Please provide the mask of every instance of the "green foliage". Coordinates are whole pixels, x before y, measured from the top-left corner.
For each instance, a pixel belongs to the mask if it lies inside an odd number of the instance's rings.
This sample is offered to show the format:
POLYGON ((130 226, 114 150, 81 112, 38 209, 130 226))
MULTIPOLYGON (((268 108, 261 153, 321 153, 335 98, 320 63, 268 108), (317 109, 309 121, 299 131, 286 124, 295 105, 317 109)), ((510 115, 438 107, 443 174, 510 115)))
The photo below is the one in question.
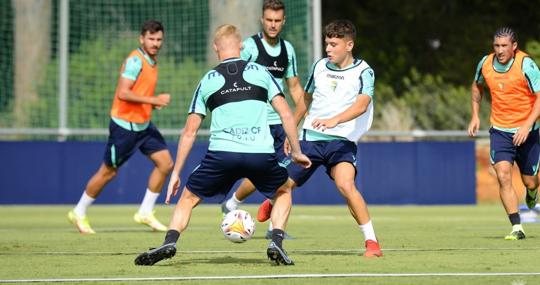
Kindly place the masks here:
MULTIPOLYGON (((125 33, 118 37, 110 37, 101 36, 95 39, 83 42, 76 53, 71 54, 69 65, 69 72, 68 127, 73 128, 106 128, 110 117, 110 108, 114 96, 122 60, 137 46, 137 35, 132 33, 125 33), (112 41, 107 41, 106 38, 116 38, 112 41)), ((174 58, 170 56, 163 56, 158 58, 159 73, 158 86, 155 92, 171 93, 171 104, 166 108, 154 113, 156 120, 161 128, 176 128, 180 129, 183 125, 191 98, 198 81, 204 72, 204 65, 195 63, 191 58, 185 58, 183 62, 176 63, 174 58)), ((58 68, 58 59, 47 65, 47 75, 39 88, 40 92, 39 101, 31 106, 31 112, 42 116, 38 121, 41 127, 58 127, 58 118, 49 114, 58 114, 58 104, 57 100, 58 86, 57 80, 58 68)))
MULTIPOLYGON (((470 99, 470 90, 462 86, 455 85, 444 81, 440 75, 420 74, 416 69, 412 69, 409 76, 403 78, 403 92, 398 96, 392 88, 392 87, 383 83, 378 84, 376 96, 376 115, 374 128, 382 129, 403 130, 410 130, 407 128, 396 128, 396 126, 385 124, 385 122, 389 122, 402 124, 412 119, 411 129, 440 130, 465 130, 469 123, 471 114, 470 99), (402 116, 395 119, 389 119, 387 112, 392 112, 397 109, 401 112, 391 116, 402 116)), ((489 102, 484 102, 481 112, 481 117, 485 127, 489 126, 489 102)))
POLYGON ((527 42, 525 48, 525 52, 529 54, 535 61, 540 60, 540 42, 535 40, 532 40, 527 42))

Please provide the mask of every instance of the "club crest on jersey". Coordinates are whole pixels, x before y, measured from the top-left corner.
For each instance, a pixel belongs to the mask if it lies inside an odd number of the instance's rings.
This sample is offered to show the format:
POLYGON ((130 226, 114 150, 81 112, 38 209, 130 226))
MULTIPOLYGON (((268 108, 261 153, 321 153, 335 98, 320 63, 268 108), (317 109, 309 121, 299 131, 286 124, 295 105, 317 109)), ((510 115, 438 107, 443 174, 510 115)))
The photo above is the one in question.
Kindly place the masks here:
POLYGON ((331 90, 335 92, 335 91, 337 87, 337 81, 332 81, 331 80, 330 85, 331 90))

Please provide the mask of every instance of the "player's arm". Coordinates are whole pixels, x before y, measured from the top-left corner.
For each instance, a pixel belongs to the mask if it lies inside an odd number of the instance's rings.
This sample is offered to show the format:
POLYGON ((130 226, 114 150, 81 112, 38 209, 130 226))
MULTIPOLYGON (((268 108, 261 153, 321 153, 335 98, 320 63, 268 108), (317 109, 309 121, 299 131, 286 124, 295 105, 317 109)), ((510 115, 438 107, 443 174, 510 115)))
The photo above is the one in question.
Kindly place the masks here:
POLYGON ((306 168, 311 167, 311 162, 301 151, 300 145, 298 139, 296 125, 294 121, 292 113, 284 97, 280 94, 273 97, 271 103, 273 107, 279 115, 282 123, 283 128, 287 136, 290 146, 292 150, 291 155, 294 162, 299 164, 306 168))
POLYGON ((484 79, 482 73, 482 67, 484 63, 488 56, 484 56, 477 65, 475 74, 473 82, 471 88, 471 120, 468 127, 468 132, 469 136, 474 137, 478 131, 480 126, 480 120, 479 116, 480 112, 480 106, 484 91, 483 85, 484 83, 484 79))
POLYGON ((330 118, 325 119, 317 118, 312 121, 312 126, 317 129, 324 130, 329 128, 333 128, 339 124, 350 121, 360 116, 367 111, 369 105, 371 101, 371 97, 366 94, 359 94, 353 104, 342 112, 330 118))
POLYGON ((168 105, 170 101, 170 94, 162 93, 157 96, 148 97, 139 95, 132 91, 132 88, 135 82, 135 81, 121 76, 118 83, 119 92, 118 96, 120 100, 136 103, 150 104, 156 107, 160 108, 168 105))
POLYGON ((197 133, 204 117, 200 114, 194 113, 189 114, 181 135, 180 136, 178 145, 177 154, 176 160, 172 171, 165 202, 168 205, 170 201, 170 198, 176 195, 178 191, 180 184, 180 174, 185 164, 186 159, 189 154, 196 139, 197 133))
POLYGON ((480 119, 479 117, 481 102, 483 95, 484 90, 483 89, 483 85, 475 80, 471 87, 471 120, 468 127, 468 134, 472 137, 476 136, 480 126, 480 119))
POLYGON ((296 107, 298 102, 303 98, 304 92, 300 82, 300 79, 296 76, 285 79, 290 93, 290 95, 294 102, 296 107))

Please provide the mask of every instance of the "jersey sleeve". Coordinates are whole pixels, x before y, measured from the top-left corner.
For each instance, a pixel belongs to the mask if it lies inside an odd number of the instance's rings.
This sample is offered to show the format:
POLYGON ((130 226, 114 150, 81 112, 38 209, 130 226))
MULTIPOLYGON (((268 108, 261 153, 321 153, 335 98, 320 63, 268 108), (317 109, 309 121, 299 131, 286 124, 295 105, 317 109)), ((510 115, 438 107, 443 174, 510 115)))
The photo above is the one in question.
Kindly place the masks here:
POLYGON ((287 50, 288 59, 288 63, 285 74, 285 78, 297 77, 298 76, 297 67, 297 61, 294 47, 288 42, 285 42, 285 46, 287 50))
POLYGON ((257 59, 258 53, 258 51, 256 45, 254 41, 251 37, 247 38, 243 41, 241 52, 240 55, 241 59, 245 60, 249 62, 253 62, 257 59))
POLYGON ((193 96, 189 111, 188 112, 189 114, 193 113, 200 114, 204 116, 206 116, 206 104, 205 99, 203 94, 204 90, 203 91, 204 77, 198 84, 193 96))
POLYGON ((267 85, 268 97, 268 101, 271 102, 274 97, 278 95, 279 95, 283 96, 283 92, 280 86, 277 81, 271 73, 265 69, 264 71, 265 73, 267 85))
POLYGON ((482 67, 484 63, 487 58, 487 55, 483 57, 477 66, 475 75, 474 79, 474 83, 475 82, 479 84, 483 84, 484 82, 484 78, 482 74, 482 67))
POLYGON ((533 93, 539 92, 540 90, 540 71, 537 65, 532 58, 528 57, 525 57, 522 66, 523 72, 528 82, 530 88, 533 93))
POLYGON ((308 93, 313 93, 314 91, 315 86, 314 81, 314 73, 315 67, 318 62, 318 61, 314 63, 313 63, 310 74, 308 78, 307 82, 304 88, 304 91, 308 93))
POLYGON ((360 83, 359 94, 364 94, 369 96, 373 99, 374 93, 374 89, 375 77, 374 70, 371 68, 365 68, 367 69, 363 70, 360 76, 360 83))
POLYGON ((121 75, 124 78, 134 81, 136 80, 142 69, 142 62, 140 58, 136 56, 132 56, 127 59, 125 63, 124 70, 121 75))

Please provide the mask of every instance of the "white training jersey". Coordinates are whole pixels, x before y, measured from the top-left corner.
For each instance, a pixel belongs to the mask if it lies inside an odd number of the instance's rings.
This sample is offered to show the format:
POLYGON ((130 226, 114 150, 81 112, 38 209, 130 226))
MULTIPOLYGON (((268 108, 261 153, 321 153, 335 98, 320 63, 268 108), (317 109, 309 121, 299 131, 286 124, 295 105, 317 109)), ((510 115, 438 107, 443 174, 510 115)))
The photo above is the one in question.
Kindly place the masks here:
POLYGON ((308 114, 304 121, 303 128, 324 134, 342 137, 354 142, 358 141, 362 135, 370 129, 373 119, 373 104, 374 70, 363 60, 355 59, 352 65, 343 69, 339 69, 325 57, 314 64, 312 73, 305 88, 305 91, 313 94, 313 99, 309 109, 308 114), (350 121, 338 124, 336 127, 323 131, 312 128, 312 121, 317 118, 323 119, 330 118, 342 112, 351 106, 356 100, 359 94, 370 96, 371 100, 365 113, 350 121))

